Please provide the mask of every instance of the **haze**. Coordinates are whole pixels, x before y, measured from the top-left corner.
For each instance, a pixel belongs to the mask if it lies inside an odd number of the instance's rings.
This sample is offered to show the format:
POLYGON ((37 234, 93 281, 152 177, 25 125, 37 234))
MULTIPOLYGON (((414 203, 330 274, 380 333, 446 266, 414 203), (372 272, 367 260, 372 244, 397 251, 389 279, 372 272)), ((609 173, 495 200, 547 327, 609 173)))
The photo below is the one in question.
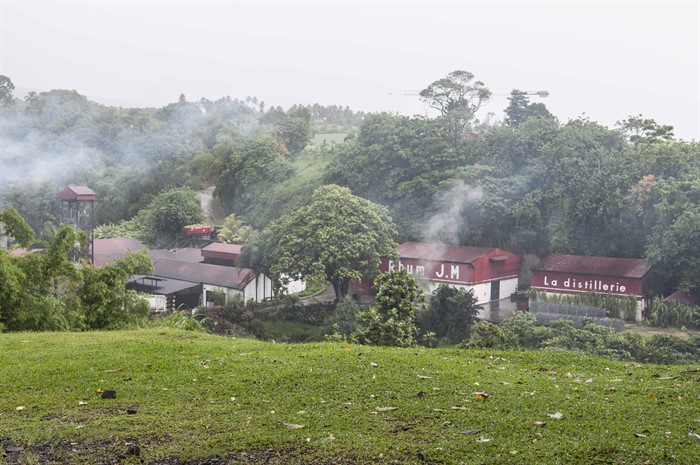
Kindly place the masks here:
POLYGON ((8 76, 16 86, 15 96, 21 99, 28 90, 72 89, 99 103, 129 107, 168 105, 184 94, 188 100, 256 97, 269 107, 313 104, 349 106, 352 110, 398 112, 404 114, 434 114, 414 95, 404 95, 401 91, 418 91, 452 71, 460 69, 472 72, 496 94, 479 117, 501 119, 511 90, 550 91, 548 99, 530 98, 545 105, 563 122, 582 115, 609 127, 631 115, 640 115, 674 127, 677 139, 700 140, 700 2, 382 2, 254 2, 40 2, 0 0, 0 74, 8 76))

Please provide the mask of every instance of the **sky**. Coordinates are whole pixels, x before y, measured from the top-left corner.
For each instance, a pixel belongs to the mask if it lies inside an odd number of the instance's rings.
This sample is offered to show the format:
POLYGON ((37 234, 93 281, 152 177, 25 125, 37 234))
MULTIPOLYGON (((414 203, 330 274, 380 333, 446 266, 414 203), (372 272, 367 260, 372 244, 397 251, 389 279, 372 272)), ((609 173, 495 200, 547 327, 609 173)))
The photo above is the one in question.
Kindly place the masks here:
POLYGON ((188 100, 255 97, 269 106, 288 108, 295 104, 348 105, 352 110, 434 116, 434 112, 414 94, 456 69, 470 71, 495 94, 479 115, 481 119, 502 120, 511 90, 549 91, 548 98, 532 96, 530 101, 543 103, 562 123, 582 116, 612 129, 621 120, 637 114, 674 127, 677 139, 700 141, 700 1, 632 2, 504 1, 266 2, 202 1, 30 1, 0 0, 0 73, 10 78, 16 87, 15 96, 21 98, 30 90, 70 89, 103 104, 128 107, 165 106, 184 94, 188 100))

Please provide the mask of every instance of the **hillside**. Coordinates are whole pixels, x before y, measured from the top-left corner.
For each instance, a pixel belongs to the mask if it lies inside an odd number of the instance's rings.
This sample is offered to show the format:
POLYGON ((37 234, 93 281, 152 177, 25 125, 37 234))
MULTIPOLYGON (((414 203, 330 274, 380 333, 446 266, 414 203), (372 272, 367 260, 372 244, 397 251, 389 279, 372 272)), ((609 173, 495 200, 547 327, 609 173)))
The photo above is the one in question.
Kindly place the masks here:
POLYGON ((549 352, 497 352, 454 349, 398 349, 336 344, 276 344, 180 331, 164 327, 127 331, 76 333, 13 333, 0 336, 0 443, 4 451, 0 463, 66 463, 70 464, 123 463, 176 464, 234 463, 317 464, 422 463, 447 464, 561 463, 692 464, 700 462, 699 372, 697 367, 641 365, 549 352), (115 390, 116 399, 102 399, 107 390, 115 390))

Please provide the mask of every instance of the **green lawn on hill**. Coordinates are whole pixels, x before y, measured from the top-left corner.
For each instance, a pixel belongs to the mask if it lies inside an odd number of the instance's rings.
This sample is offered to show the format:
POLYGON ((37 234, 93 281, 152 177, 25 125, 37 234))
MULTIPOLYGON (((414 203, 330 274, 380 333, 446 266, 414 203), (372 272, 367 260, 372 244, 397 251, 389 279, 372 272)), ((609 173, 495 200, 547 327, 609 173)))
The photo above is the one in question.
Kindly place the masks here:
POLYGON ((640 365, 552 352, 497 352, 454 349, 395 349, 328 343, 306 344, 276 344, 161 328, 109 332, 0 334, 0 445, 0 464, 66 463, 71 464, 123 463, 178 464, 230 463, 323 464, 463 464, 700 464, 700 459, 700 384, 699 367, 640 365), (116 399, 102 399, 104 390, 116 390, 116 399))

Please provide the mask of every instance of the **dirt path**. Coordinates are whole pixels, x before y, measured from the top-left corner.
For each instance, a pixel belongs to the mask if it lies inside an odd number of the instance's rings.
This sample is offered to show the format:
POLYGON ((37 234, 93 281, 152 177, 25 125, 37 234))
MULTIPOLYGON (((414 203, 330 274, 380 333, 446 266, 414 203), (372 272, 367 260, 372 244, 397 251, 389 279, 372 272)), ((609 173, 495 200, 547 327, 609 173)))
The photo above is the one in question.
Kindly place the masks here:
POLYGON ((197 192, 202 208, 207 216, 205 220, 207 224, 216 225, 216 218, 213 212, 212 205, 214 186, 212 186, 197 192))

